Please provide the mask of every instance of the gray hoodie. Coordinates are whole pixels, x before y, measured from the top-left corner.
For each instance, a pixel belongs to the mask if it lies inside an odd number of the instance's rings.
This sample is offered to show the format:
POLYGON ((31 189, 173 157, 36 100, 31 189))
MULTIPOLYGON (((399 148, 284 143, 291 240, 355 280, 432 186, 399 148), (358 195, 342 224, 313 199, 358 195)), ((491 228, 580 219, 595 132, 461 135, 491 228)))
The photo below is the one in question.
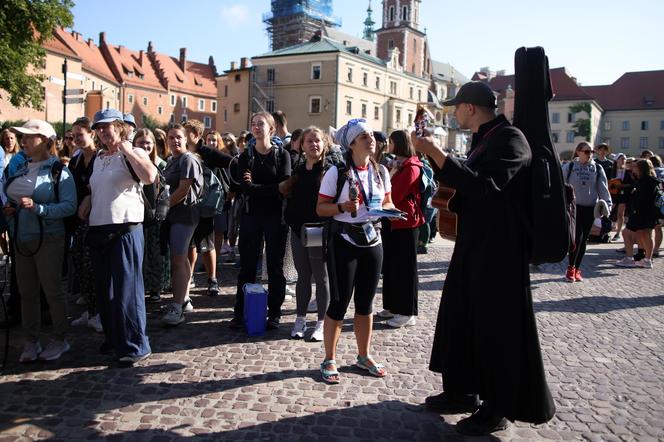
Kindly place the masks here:
POLYGON ((574 189, 577 205, 588 207, 594 207, 599 199, 604 200, 610 209, 612 204, 610 195, 607 184, 607 178, 603 169, 592 159, 583 166, 577 159, 564 165, 562 169, 563 176, 566 183, 571 184, 574 189))

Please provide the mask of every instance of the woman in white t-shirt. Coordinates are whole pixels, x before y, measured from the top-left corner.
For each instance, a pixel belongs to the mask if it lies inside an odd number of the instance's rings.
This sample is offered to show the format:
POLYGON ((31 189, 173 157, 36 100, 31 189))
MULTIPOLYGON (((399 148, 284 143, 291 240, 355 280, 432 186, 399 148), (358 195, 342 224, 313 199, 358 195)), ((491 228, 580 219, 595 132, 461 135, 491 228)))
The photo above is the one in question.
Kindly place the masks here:
POLYGON ((90 180, 91 194, 79 205, 79 217, 89 219, 88 243, 92 251, 92 261, 95 277, 95 286, 105 338, 100 351, 104 353, 114 352, 121 364, 130 365, 148 357, 151 351, 146 331, 146 318, 142 269, 144 242, 142 227, 144 208, 141 186, 155 181, 158 172, 145 150, 133 147, 126 139, 122 113, 114 109, 106 109, 96 113, 92 127, 106 149, 97 155, 90 180))
POLYGON ((324 217, 333 217, 331 233, 328 239, 328 264, 331 298, 324 323, 324 340, 326 356, 320 367, 324 382, 337 384, 339 380, 336 360, 336 348, 345 314, 353 292, 355 305, 354 328, 358 347, 357 366, 368 371, 373 376, 384 377, 386 373, 383 365, 375 362, 369 352, 372 330, 372 304, 378 283, 383 257, 380 234, 380 224, 369 217, 369 209, 394 209, 390 194, 391 189, 389 175, 385 167, 377 164, 373 157, 376 145, 372 130, 364 119, 353 119, 337 131, 336 140, 347 150, 345 170, 341 171, 345 176, 340 179, 337 167, 333 166, 327 171, 322 180, 317 203, 317 215, 324 217))

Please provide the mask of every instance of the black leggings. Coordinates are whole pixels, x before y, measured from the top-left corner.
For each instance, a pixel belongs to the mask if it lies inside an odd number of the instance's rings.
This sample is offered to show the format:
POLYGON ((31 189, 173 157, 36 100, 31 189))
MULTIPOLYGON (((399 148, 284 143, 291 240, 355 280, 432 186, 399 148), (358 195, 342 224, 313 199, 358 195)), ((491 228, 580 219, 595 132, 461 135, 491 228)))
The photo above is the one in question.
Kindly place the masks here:
POLYGON ((575 241, 576 247, 574 251, 570 251, 569 256, 569 265, 579 268, 586 251, 586 245, 594 220, 594 207, 589 207, 576 205, 576 224, 575 241))
POLYGON ((343 320, 354 291, 355 313, 361 315, 370 315, 372 311, 372 305, 378 284, 383 258, 383 249, 380 244, 372 247, 357 247, 342 238, 340 234, 336 234, 331 238, 333 253, 328 258, 328 268, 331 298, 327 313, 330 318, 338 321, 343 320), (335 260, 333 266, 329 266, 331 259, 335 260))

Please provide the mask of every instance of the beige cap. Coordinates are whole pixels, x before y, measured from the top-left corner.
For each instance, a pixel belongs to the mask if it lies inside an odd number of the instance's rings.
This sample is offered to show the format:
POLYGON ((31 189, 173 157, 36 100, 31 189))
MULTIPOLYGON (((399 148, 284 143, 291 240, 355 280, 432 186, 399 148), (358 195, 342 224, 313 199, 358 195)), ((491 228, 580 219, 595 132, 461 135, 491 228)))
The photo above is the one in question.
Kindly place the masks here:
POLYGON ((20 134, 39 135, 52 139, 56 139, 57 137, 56 133, 52 125, 42 120, 32 119, 34 120, 28 120, 23 126, 19 127, 12 127, 11 129, 12 131, 20 134))

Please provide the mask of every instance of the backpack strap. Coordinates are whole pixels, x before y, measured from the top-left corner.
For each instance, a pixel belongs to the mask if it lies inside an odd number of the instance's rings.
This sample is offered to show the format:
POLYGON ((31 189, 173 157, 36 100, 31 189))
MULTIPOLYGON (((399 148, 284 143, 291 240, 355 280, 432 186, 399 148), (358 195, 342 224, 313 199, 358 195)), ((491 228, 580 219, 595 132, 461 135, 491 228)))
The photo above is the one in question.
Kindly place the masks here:
POLYGON ((53 163, 51 167, 50 174, 51 179, 53 183, 53 188, 56 202, 60 202, 60 198, 59 187, 62 170, 64 166, 62 162, 58 160, 53 163))
POLYGON ((338 172, 336 187, 336 193, 333 202, 336 203, 338 202, 345 182, 347 179, 348 168, 344 165, 337 165, 337 174, 338 172))
POLYGON ((128 160, 125 154, 123 152, 123 156, 124 162, 126 165, 130 173, 135 181, 140 184, 140 179, 137 175, 132 166, 128 160))
POLYGON ((572 161, 568 163, 568 168, 566 176, 566 183, 569 183, 569 179, 573 170, 574 162, 572 161))

